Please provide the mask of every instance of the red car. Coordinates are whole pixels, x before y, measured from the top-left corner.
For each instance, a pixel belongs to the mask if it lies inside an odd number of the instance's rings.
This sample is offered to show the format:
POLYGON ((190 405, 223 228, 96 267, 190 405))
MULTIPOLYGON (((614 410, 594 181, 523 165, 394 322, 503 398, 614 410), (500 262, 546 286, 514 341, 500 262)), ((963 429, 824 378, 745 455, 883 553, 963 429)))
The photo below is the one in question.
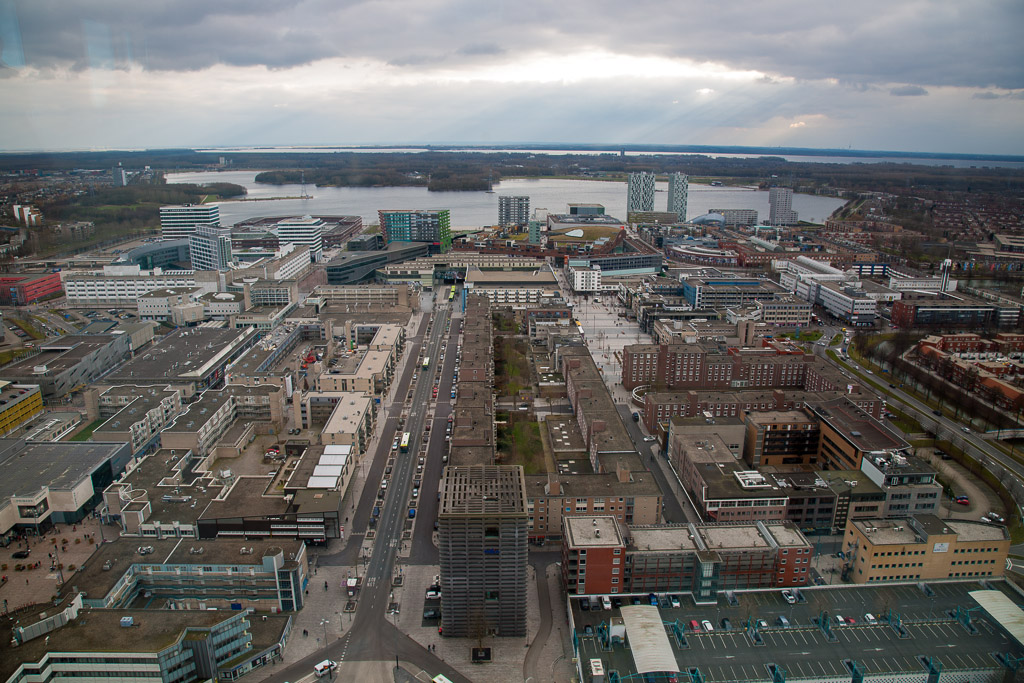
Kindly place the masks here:
POLYGON ((970 503, 969 498, 966 496, 959 496, 955 498, 955 502, 962 505, 969 505, 970 503))

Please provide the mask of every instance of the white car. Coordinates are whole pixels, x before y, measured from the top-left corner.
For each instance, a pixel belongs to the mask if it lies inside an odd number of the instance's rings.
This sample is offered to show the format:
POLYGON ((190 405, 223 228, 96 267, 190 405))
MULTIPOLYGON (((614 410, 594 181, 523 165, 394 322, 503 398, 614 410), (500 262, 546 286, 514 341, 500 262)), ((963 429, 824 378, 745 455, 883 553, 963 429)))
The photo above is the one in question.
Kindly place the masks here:
POLYGON ((840 626, 844 626, 846 623, 845 618, 838 614, 834 615, 834 616, 836 623, 840 626))
POLYGON ((796 598, 792 592, 787 590, 782 591, 782 596, 788 604, 796 604, 796 598))
POLYGON ((877 619, 874 615, 870 613, 865 613, 864 618, 865 622, 870 625, 874 625, 877 624, 877 619))
POLYGON ((701 623, 702 628, 707 632, 713 632, 714 628, 712 624, 709 620, 703 620, 701 623))

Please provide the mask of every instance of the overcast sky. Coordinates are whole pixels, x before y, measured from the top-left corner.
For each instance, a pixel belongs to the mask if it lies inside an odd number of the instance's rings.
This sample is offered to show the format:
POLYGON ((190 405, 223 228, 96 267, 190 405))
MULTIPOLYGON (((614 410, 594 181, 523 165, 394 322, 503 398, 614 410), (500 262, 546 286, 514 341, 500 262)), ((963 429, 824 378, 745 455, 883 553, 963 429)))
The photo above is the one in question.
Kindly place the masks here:
POLYGON ((307 0, 0 0, 0 150, 263 145, 555 142, 794 146, 937 152, 1024 154, 1024 2, 1017 0, 926 1, 922 0, 704 0, 307 0))

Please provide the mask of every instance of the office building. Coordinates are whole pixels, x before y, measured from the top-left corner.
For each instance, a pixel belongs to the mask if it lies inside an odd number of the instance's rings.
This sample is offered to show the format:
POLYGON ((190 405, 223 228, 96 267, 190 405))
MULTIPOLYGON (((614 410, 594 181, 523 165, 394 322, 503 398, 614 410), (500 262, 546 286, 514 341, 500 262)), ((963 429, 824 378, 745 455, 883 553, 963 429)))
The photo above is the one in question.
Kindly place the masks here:
POLYGON ((823 469, 838 470, 860 470, 862 459, 891 458, 895 455, 906 456, 912 450, 910 444, 893 430, 844 398, 808 406, 821 425, 821 448, 819 454, 819 464, 823 469))
POLYGON ((629 213, 642 211, 649 212, 654 210, 655 180, 655 174, 651 172, 631 172, 628 177, 627 198, 627 218, 629 213))
POLYGON ((47 297, 58 296, 62 293, 62 283, 60 273, 45 272, 47 273, 5 274, 0 276, 0 305, 11 306, 27 305, 41 300, 47 297))
POLYGON ((309 254, 311 262, 318 262, 322 259, 323 249, 323 237, 324 221, 317 217, 306 216, 299 218, 290 218, 277 223, 275 230, 281 244, 293 244, 309 248, 309 254))
POLYGON ((193 270, 218 271, 228 271, 232 256, 231 229, 205 225, 200 225, 189 237, 189 257, 193 270))
POLYGON ((481 638, 488 635, 520 637, 526 635, 526 594, 528 551, 527 510, 524 474, 521 466, 482 465, 465 467, 451 466, 445 468, 440 485, 440 503, 438 515, 442 600, 442 626, 444 636, 481 638))
POLYGON ((96 334, 90 335, 76 334, 63 336, 40 345, 38 354, 17 360, 4 367, 4 378, 15 383, 39 385, 44 399, 56 399, 83 388, 119 365, 130 357, 130 339, 128 334, 96 334))
POLYGON ((0 438, 12 432, 20 425, 43 412, 43 406, 42 397, 39 386, 34 384, 16 384, 0 379, 0 438))
POLYGON ((522 226, 527 224, 529 220, 530 208, 530 200, 529 196, 504 196, 499 196, 498 223, 499 227, 518 226, 522 226))
POLYGON ((427 242, 430 248, 430 253, 447 253, 451 248, 450 210, 378 210, 380 228, 386 243, 401 242, 427 242))
POLYGON ((802 410, 787 411, 751 412, 745 415, 744 459, 749 467, 757 469, 763 466, 776 466, 790 469, 802 466, 816 466, 821 434, 818 420, 802 410))
POLYGON ((674 172, 669 174, 667 207, 667 211, 676 215, 680 221, 685 221, 687 214, 688 188, 688 178, 684 173, 674 172))
POLYGON ((779 187, 772 187, 769 191, 769 223, 774 226, 783 225, 791 225, 798 222, 798 215, 796 211, 792 210, 792 201, 793 191, 791 188, 779 187))
POLYGON ((198 226, 203 225, 216 227, 220 226, 219 206, 215 204, 201 205, 187 205, 165 206, 160 208, 161 236, 166 240, 186 238, 195 232, 198 226))
POLYGON ((852 519, 846 527, 843 548, 849 553, 843 575, 856 584, 890 581, 929 580, 1003 576, 1010 545, 1009 535, 1005 526, 974 521, 942 519, 933 514, 920 514, 901 519, 852 519))

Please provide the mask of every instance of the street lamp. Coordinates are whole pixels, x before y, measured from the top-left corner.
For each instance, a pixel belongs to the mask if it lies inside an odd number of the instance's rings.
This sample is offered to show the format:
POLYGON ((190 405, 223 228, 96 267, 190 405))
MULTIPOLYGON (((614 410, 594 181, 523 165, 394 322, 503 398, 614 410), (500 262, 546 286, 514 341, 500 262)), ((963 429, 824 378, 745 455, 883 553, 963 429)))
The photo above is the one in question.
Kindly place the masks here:
MULTIPOLYGON (((327 634, 327 626, 330 622, 326 619, 322 619, 320 623, 323 627, 324 631, 324 643, 325 649, 328 645, 327 634)), ((329 663, 328 666, 329 679, 333 679, 333 668, 329 663)))

